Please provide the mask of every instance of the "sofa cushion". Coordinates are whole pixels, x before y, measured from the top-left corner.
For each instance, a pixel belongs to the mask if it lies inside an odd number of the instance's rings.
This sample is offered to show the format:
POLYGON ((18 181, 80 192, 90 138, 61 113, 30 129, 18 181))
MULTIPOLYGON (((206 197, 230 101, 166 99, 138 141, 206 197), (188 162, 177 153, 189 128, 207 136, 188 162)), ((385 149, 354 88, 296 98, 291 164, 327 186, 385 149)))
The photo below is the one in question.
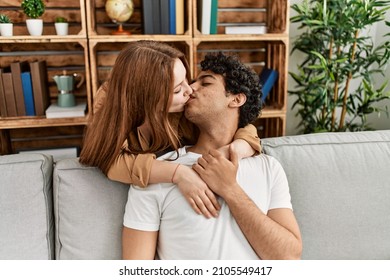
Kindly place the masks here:
POLYGON ((262 143, 264 152, 278 159, 284 168, 288 177, 293 206, 301 230, 303 241, 303 259, 390 259, 390 131, 373 131, 371 132, 337 133, 314 134, 264 139, 262 143))
POLYGON ((128 185, 123 184, 111 181, 97 168, 82 166, 77 159, 65 159, 57 162, 54 169, 53 179, 54 195, 54 201, 56 232, 55 240, 56 244, 56 259, 88 259, 92 260, 103 259, 121 259, 122 255, 121 250, 121 237, 124 211, 127 200, 128 189, 128 185))
POLYGON ((0 156, 0 259, 54 259, 54 226, 52 200, 52 158, 41 154, 16 154, 10 155, 0 156))

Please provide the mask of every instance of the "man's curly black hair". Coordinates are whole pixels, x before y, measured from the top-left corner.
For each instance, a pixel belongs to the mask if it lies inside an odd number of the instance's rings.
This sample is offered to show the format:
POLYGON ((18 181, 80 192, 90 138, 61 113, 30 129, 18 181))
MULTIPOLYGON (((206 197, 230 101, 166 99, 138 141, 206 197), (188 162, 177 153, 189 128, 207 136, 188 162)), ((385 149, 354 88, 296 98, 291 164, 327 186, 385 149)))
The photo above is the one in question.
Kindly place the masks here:
POLYGON ((234 55, 229 56, 220 52, 216 54, 207 54, 201 64, 202 71, 211 71, 216 74, 221 74, 224 78, 226 91, 231 94, 237 94, 241 93, 245 94, 247 99, 244 105, 240 107, 239 122, 238 126, 241 128, 254 121, 258 118, 262 108, 262 101, 261 99, 262 93, 258 75, 254 70, 246 66, 241 62, 240 62, 238 57, 234 55))

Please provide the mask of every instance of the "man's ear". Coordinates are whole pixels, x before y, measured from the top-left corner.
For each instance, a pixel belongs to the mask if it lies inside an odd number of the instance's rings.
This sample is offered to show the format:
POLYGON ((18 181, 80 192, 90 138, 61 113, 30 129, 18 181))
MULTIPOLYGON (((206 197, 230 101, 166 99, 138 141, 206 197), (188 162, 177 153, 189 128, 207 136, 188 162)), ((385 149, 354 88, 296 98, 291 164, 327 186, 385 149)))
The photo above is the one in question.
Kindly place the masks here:
POLYGON ((245 94, 241 93, 237 94, 232 94, 230 95, 232 98, 229 104, 229 107, 241 107, 246 102, 247 98, 245 94))

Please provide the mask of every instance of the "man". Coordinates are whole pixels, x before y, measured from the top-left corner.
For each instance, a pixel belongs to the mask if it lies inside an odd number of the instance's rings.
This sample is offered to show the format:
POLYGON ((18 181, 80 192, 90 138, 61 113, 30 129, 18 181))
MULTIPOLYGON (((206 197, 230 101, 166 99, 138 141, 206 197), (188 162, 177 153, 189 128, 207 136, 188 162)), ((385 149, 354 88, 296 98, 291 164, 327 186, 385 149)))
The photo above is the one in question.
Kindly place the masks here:
MULTIPOLYGON (((143 189, 134 186, 130 187, 124 220, 123 241, 123 258, 128 259, 155 259, 155 253, 158 259, 300 259, 302 246, 299 228, 291 208, 290 196, 286 176, 280 164, 271 156, 261 155, 241 160, 239 164, 234 150, 230 149, 230 160, 226 159, 216 148, 230 143, 237 128, 242 127, 256 119, 261 109, 261 92, 256 74, 233 57, 220 54, 214 56, 209 54, 201 64, 202 70, 197 79, 192 85, 193 91, 185 112, 187 118, 199 127, 200 133, 197 144, 192 147, 186 147, 179 150, 179 158, 175 161, 180 164, 193 165, 194 169, 218 196, 221 207, 218 218, 207 219, 203 216, 195 214, 177 188, 171 184, 155 184, 143 189)), ((165 155, 162 159, 175 158, 176 152, 165 155)))

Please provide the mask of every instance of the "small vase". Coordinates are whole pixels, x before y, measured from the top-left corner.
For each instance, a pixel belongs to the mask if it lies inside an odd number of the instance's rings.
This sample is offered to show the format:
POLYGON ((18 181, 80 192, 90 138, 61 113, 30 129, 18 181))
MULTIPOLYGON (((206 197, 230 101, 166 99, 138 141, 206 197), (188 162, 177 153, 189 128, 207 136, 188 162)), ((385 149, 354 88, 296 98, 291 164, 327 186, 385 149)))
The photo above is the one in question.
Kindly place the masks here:
POLYGON ((56 34, 60 36, 63 36, 68 35, 68 25, 69 25, 68 23, 60 22, 56 22, 55 25, 56 34))
POLYGON ((0 32, 1 36, 8 37, 13 36, 13 23, 0 23, 0 32))
POLYGON ((43 20, 41 19, 27 19, 26 22, 27 27, 28 31, 31 36, 41 36, 43 32, 43 20))

